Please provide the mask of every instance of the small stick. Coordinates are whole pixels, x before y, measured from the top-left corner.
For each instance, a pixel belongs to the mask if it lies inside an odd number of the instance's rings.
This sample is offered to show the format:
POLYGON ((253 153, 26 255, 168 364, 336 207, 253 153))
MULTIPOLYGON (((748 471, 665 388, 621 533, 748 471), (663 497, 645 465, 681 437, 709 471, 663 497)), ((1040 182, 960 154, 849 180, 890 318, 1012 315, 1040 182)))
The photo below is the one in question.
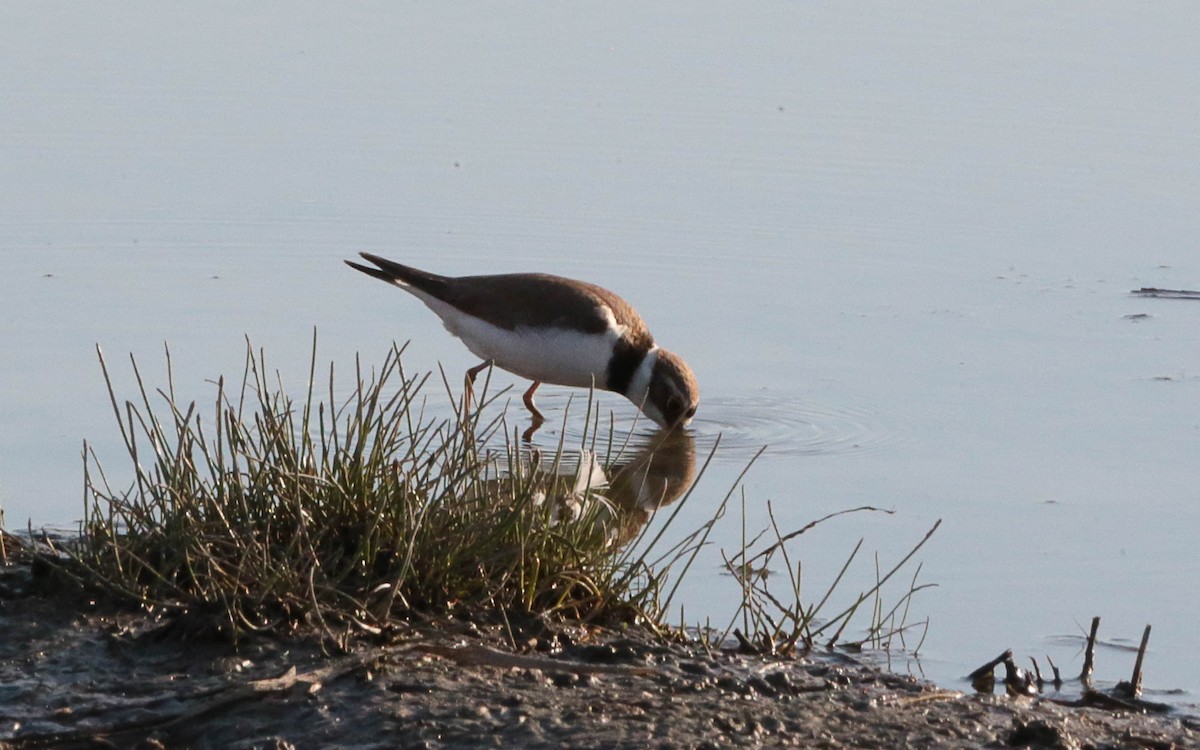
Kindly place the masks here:
POLYGON ((1080 681, 1086 686, 1089 682, 1094 666, 1094 652, 1100 620, 1100 616, 1095 616, 1092 620, 1090 634, 1087 643, 1084 660, 1080 676, 1080 681))
POLYGON ((1052 683, 1056 689, 1060 689, 1063 683, 1063 682, 1059 668, 1053 662, 1050 656, 1047 653, 1046 658, 1053 672, 1054 678, 1052 683))
POLYGON ((978 668, 969 674, 968 678, 973 680, 983 675, 992 673, 995 667, 1007 660, 1012 658, 1012 650, 1008 649, 999 656, 978 668))
POLYGON ((740 647, 744 653, 758 654, 762 651, 751 642, 747 638, 739 629, 735 628, 733 634, 738 642, 740 647))
POLYGON ((1147 648, 1151 630, 1151 625, 1147 624, 1144 630, 1140 646, 1137 655, 1133 672, 1131 679, 1131 693, 1134 699, 1140 698, 1142 686, 1142 671, 1143 659, 1147 648))
POLYGON ((1178 290, 1164 289, 1149 287, 1144 287, 1130 292, 1135 295, 1147 297, 1158 297, 1176 299, 1200 299, 1200 291, 1188 290, 1178 290))
POLYGON ((1035 695, 1037 691, 1030 674, 1020 669, 1012 658, 1010 650, 1009 658, 1005 659, 1004 664, 1006 671, 1005 681, 1006 691, 1009 695, 1024 695, 1028 696, 1035 695))
POLYGON ((990 693, 994 686, 994 670, 996 666, 1011 659, 1013 654, 1011 649, 1004 652, 999 656, 978 668, 969 674, 968 678, 975 689, 981 692, 990 693))
POLYGON ((536 669, 545 672, 564 672, 583 674, 653 675, 658 672, 650 667, 636 666, 579 663, 540 656, 513 654, 482 645, 471 645, 456 647, 433 644, 416 644, 410 650, 429 654, 453 660, 462 665, 480 665, 511 669, 536 669))

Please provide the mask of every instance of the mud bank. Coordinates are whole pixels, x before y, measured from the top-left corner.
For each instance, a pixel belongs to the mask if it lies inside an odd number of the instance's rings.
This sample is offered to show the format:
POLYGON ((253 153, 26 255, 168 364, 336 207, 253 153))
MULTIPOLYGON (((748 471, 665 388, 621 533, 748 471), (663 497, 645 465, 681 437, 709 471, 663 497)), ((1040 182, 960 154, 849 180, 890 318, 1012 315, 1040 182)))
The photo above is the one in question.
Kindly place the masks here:
POLYGON ((610 634, 520 622, 511 629, 462 618, 448 618, 354 644, 345 654, 324 654, 314 638, 246 640, 236 649, 218 640, 190 637, 141 615, 114 613, 0 586, 0 748, 325 748, 612 747, 709 748, 740 746, 831 748, 965 747, 1162 748, 1200 747, 1200 724, 1182 715, 1153 716, 1063 707, 1044 700, 961 694, 877 669, 843 656, 822 655, 799 661, 776 661, 681 645, 664 645, 637 633, 610 634))

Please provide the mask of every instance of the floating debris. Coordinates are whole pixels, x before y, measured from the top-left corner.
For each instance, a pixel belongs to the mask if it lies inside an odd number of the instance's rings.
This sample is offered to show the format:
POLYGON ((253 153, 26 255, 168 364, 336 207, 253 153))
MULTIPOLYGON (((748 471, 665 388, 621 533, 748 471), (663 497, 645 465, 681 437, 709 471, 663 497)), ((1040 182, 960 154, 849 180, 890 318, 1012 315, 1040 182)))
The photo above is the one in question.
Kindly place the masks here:
POLYGON ((1193 299, 1200 300, 1200 291, 1186 290, 1173 290, 1148 287, 1144 287, 1136 290, 1131 290, 1131 294, 1138 296, 1174 299, 1193 299))

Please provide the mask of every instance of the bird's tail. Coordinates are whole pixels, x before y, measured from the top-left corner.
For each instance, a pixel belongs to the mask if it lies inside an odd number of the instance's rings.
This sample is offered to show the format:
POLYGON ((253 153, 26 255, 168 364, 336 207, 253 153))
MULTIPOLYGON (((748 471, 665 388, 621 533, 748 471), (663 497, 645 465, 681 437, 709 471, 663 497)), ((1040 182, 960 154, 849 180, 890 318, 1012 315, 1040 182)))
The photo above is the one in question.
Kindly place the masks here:
POLYGON ((378 267, 371 267, 347 260, 347 265, 371 276, 396 285, 413 287, 440 299, 444 298, 448 278, 408 266, 362 251, 361 256, 378 267))

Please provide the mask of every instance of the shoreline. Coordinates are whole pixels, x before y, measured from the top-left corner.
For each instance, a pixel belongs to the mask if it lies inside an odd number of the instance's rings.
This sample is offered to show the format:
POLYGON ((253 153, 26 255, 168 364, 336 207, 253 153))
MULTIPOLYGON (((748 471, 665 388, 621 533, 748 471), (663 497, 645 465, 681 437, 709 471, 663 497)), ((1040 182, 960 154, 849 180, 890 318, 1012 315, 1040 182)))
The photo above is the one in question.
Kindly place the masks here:
MULTIPOLYGON (((966 694, 888 672, 848 656, 813 653, 801 659, 772 659, 684 644, 666 644, 635 628, 622 633, 548 624, 535 618, 505 626, 469 616, 428 618, 374 638, 356 637, 343 654, 324 653, 317 638, 254 637, 238 647, 198 635, 197 622, 163 624, 145 614, 107 610, 92 603, 32 595, 6 583, 0 589, 0 748, 307 748, 627 747, 714 748, 732 745, 822 747, 1118 747, 1179 748, 1200 746, 1200 719, 1175 712, 1159 715, 1064 707, 1044 698, 966 694)), ((18 566, 9 565, 0 580, 12 578, 18 566)))

